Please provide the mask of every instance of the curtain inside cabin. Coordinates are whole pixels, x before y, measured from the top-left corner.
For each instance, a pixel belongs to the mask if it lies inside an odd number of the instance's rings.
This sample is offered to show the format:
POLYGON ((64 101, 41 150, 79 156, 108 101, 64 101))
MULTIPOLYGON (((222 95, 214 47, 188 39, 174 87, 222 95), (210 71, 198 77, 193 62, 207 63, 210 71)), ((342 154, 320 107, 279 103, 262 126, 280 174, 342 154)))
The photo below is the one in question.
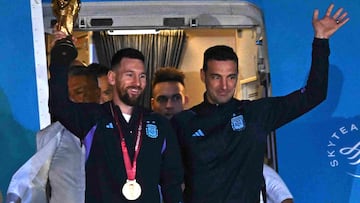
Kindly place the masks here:
POLYGON ((151 92, 151 83, 154 72, 161 67, 171 67, 178 68, 179 63, 185 41, 185 35, 183 30, 163 30, 156 34, 130 35, 108 35, 106 31, 94 31, 93 35, 93 39, 99 63, 110 67, 112 56, 120 49, 129 47, 137 49, 143 53, 145 57, 145 66, 147 74, 147 85, 140 103, 144 107, 150 108, 151 92))

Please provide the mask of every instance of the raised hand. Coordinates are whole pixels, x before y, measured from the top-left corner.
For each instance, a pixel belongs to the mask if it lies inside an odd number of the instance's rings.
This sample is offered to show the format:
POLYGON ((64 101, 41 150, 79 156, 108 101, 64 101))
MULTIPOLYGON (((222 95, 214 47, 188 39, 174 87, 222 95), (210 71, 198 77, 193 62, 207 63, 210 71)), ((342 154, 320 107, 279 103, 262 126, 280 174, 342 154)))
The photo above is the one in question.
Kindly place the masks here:
POLYGON ((325 39, 329 39, 336 31, 350 20, 350 18, 346 16, 348 13, 343 11, 343 8, 339 8, 332 17, 331 14, 334 7, 334 4, 331 4, 328 8, 325 15, 322 19, 318 19, 319 13, 318 9, 315 9, 313 15, 312 23, 315 33, 315 37, 318 38, 325 39))
MULTIPOLYGON (((50 45, 51 48, 55 45, 56 41, 60 40, 67 37, 67 34, 61 31, 55 30, 57 29, 54 29, 52 34, 53 38, 50 45)), ((76 44, 77 40, 77 38, 73 36, 71 36, 71 38, 74 44, 76 44)))

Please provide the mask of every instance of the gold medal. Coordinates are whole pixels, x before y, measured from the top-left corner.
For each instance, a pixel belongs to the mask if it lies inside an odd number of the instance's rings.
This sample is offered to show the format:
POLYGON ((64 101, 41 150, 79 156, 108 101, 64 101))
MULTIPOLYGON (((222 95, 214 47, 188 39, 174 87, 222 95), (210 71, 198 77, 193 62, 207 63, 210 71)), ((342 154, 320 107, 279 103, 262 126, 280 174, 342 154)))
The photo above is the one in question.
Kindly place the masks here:
POLYGON ((137 183, 135 179, 133 180, 127 180, 122 189, 122 193, 128 201, 129 200, 135 200, 139 198, 141 194, 141 186, 137 183))
POLYGON ((131 161, 123 134, 121 129, 116 111, 113 111, 112 105, 110 103, 111 112, 118 130, 119 131, 119 135, 121 142, 120 144, 123 156, 124 163, 126 171, 127 179, 126 183, 123 185, 122 189, 122 193, 127 200, 135 200, 139 198, 141 194, 141 187, 136 181, 135 176, 136 178, 136 173, 137 159, 140 149, 141 144, 142 124, 142 113, 140 116, 136 141, 134 152, 135 152, 134 157, 132 163, 131 161))

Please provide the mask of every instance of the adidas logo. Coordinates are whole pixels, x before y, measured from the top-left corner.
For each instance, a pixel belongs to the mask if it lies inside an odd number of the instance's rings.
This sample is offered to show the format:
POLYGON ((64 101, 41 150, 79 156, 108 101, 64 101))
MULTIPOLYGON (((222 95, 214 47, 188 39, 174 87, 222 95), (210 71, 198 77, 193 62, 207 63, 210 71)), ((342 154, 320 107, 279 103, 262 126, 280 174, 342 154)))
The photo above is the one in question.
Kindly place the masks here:
POLYGON ((111 122, 105 126, 107 127, 105 128, 110 128, 110 129, 114 128, 112 123, 111 122))
POLYGON ((191 135, 194 137, 203 137, 204 135, 204 134, 200 129, 198 130, 193 134, 191 135))

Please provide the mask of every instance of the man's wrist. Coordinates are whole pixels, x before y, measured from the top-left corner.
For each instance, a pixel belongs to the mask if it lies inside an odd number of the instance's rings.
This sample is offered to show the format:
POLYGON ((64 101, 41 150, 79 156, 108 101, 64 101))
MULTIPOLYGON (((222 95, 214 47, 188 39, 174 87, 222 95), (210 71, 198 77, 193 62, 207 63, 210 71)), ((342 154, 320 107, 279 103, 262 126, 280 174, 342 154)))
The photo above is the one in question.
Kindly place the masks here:
POLYGON ((315 38, 322 39, 329 39, 329 36, 328 36, 321 34, 315 34, 315 38))

